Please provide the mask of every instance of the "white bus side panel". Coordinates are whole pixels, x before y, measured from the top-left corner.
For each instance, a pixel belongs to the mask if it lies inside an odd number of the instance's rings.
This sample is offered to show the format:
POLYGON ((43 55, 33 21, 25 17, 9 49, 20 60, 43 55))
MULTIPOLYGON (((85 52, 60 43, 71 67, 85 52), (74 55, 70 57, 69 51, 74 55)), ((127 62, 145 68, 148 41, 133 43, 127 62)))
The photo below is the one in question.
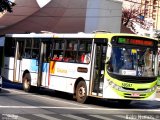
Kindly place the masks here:
POLYGON ((19 60, 17 60, 16 63, 16 78, 17 82, 23 83, 22 82, 22 73, 21 69, 22 69, 21 61, 19 60))
POLYGON ((49 82, 48 84, 49 76, 49 63, 43 63, 42 76, 42 86, 48 88, 49 82))
POLYGON ((2 72, 2 76, 11 81, 13 81, 13 74, 14 62, 14 58, 12 57, 4 57, 4 66, 2 72))
POLYGON ((55 76, 50 76, 50 83, 49 88, 52 89, 62 91, 66 91, 66 86, 67 78, 55 76))
POLYGON ((26 70, 28 70, 30 72, 31 78, 31 85, 36 86, 37 84, 38 69, 37 60, 33 59, 32 59, 23 59, 22 62, 22 74, 23 76, 23 72, 26 70))
MULTIPOLYGON (((52 89, 58 90, 66 92, 73 93, 74 87, 74 85, 77 79, 78 78, 80 77, 87 81, 91 80, 90 79, 90 64, 83 64, 71 63, 55 62, 54 66, 52 67, 51 65, 51 68, 55 70, 52 71, 54 72, 50 71, 49 86, 49 88, 52 89), (87 70, 87 72, 77 72, 78 68, 83 68, 87 70)), ((89 86, 89 82, 85 83, 87 84, 87 89, 89 89, 88 86, 89 86)))
POLYGON ((89 80, 90 76, 90 64, 84 64, 70 63, 60 62, 56 62, 54 68, 54 75, 67 77, 76 78, 81 77, 86 80, 89 80), (87 72, 78 72, 77 69, 79 68, 86 68, 87 70, 87 72))
POLYGON ((103 91, 103 98, 117 99, 118 99, 122 98, 114 92, 112 88, 109 84, 107 79, 105 78, 104 77, 103 91))

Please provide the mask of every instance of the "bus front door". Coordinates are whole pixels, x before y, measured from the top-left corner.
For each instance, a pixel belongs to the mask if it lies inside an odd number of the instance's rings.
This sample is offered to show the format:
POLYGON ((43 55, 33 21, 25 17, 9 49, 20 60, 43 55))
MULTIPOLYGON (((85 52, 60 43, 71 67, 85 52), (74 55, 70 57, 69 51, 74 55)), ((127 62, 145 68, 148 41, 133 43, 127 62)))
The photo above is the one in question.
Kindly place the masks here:
MULTIPOLYGON (((93 60, 92 67, 93 71, 92 69, 93 73, 92 82, 92 93, 91 93, 92 95, 101 96, 103 95, 103 91, 104 75, 104 71, 105 63, 106 55, 107 45, 107 41, 105 39, 103 40, 100 39, 101 42, 95 42, 94 47, 93 60)), ((99 41, 98 39, 97 41, 99 41)))
POLYGON ((49 80, 48 76, 49 72, 48 74, 49 70, 48 72, 49 66, 49 62, 50 48, 50 44, 52 44, 48 41, 42 41, 41 43, 41 47, 40 51, 38 66, 39 66, 38 69, 38 74, 37 83, 37 87, 43 86, 46 87, 48 86, 48 78, 49 80))
POLYGON ((14 64, 13 77, 13 82, 20 82, 21 78, 20 80, 21 74, 21 65, 22 55, 24 47, 24 41, 16 41, 16 48, 14 60, 14 64))

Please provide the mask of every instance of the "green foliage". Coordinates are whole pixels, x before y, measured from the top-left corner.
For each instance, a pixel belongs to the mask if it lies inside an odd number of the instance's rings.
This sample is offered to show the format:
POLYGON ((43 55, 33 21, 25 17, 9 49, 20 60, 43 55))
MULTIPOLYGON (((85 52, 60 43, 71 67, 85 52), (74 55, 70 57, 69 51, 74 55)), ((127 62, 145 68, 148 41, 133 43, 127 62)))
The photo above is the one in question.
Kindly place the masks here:
POLYGON ((10 1, 11 0, 0 0, 0 12, 8 11, 9 12, 13 12, 12 7, 16 5, 15 3, 10 1))

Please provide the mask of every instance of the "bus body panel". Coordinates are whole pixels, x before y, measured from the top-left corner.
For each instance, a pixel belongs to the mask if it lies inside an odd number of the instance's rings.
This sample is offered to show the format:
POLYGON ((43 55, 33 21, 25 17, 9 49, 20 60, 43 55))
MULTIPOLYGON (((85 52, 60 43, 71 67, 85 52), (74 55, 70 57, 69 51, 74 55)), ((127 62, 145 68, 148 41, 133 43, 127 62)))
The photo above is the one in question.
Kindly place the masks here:
MULTIPOLYGON (((139 38, 145 38, 151 41, 156 41, 156 40, 145 37, 129 34, 110 33, 96 32, 98 33, 86 34, 88 33, 68 34, 46 34, 48 35, 42 34, 11 34, 7 37, 20 38, 30 38, 38 40, 37 37, 44 40, 39 42, 41 47, 38 52, 40 52, 41 58, 34 58, 30 57, 30 59, 26 59, 22 58, 16 61, 13 57, 4 57, 4 67, 2 70, 2 75, 9 80, 14 81, 14 68, 16 65, 16 80, 21 83, 23 74, 27 69, 31 76, 31 85, 33 86, 43 87, 51 89, 71 93, 75 93, 74 89, 76 81, 80 78, 85 81, 87 88, 87 95, 91 96, 104 98, 111 99, 118 99, 141 100, 151 100, 155 98, 156 90, 156 79, 152 82, 141 83, 136 83, 124 82, 118 78, 112 77, 107 73, 107 68, 108 63, 111 58, 114 45, 112 38, 120 36, 125 38, 127 36, 134 38, 134 37, 139 38), (72 50, 72 52, 75 52, 77 56, 79 51, 83 52, 83 50, 76 50, 80 48, 81 40, 89 39, 92 42, 91 59, 90 63, 81 63, 76 62, 74 63, 61 61, 63 62, 52 60, 45 60, 43 59, 46 54, 51 53, 47 48, 50 48, 46 45, 50 45, 53 41, 54 42, 59 44, 64 42, 62 40, 67 38, 66 42, 66 46, 71 44, 68 44, 71 37, 71 42, 75 45, 79 44, 79 48, 72 50), (97 58, 98 50, 102 48, 104 41, 105 45, 107 42, 106 56, 105 63, 100 65, 102 69, 98 73, 104 76, 98 76, 99 81, 95 76, 96 68, 99 68, 96 66, 97 60, 101 58, 97 58), (132 84, 132 87, 128 87, 128 90, 124 90, 122 84, 128 85, 132 84), (95 89, 95 92, 93 87, 97 82, 98 87, 103 86, 101 92, 101 88, 95 89), (40 86, 36 85, 41 78, 41 82, 40 86), (144 91, 136 91, 139 89, 147 89, 144 91), (78 41, 76 44, 75 40, 76 38, 78 41), (58 43, 59 39, 62 41, 58 43), (141 95, 144 97, 140 98, 140 96, 141 95), (97 94, 91 94, 94 92, 97 94)), ((52 54, 56 51, 61 51, 63 55, 66 55, 62 52, 70 52, 67 48, 52 48, 52 54)), ((141 48, 140 44, 136 45, 126 44, 127 47, 131 47, 136 46, 137 48, 141 48)), ((115 43, 116 47, 125 46, 124 42, 119 44, 115 43)), ((153 47, 154 51, 157 46, 148 46, 153 47)), ((89 45, 91 43, 84 42, 84 43, 89 45)), ((148 48, 144 44, 143 48, 148 48)), ((62 54, 57 52, 53 54, 62 54)), ((123 78, 124 74, 120 74, 123 78)), ((154 72, 156 74, 156 68, 154 72)), ((156 63, 156 61, 152 61, 156 63)))
MULTIPOLYGON (((53 89, 67 92, 72 93, 73 93, 74 87, 75 83, 78 78, 81 78, 85 80, 85 81, 89 81, 90 79, 90 64, 80 64, 60 62, 56 62, 55 61, 54 66, 51 66, 53 63, 50 65, 50 71, 49 84, 49 88, 53 89), (79 69, 79 73, 78 71, 79 69), (83 70, 85 71, 82 71, 83 70)), ((87 87, 89 85, 88 83, 87 87)), ((52 62, 54 62, 53 60, 52 62)))
POLYGON ((13 77, 14 63, 14 58, 12 57, 4 57, 4 67, 2 71, 2 76, 11 81, 13 81, 13 77))
POLYGON ((49 86, 49 63, 43 63, 42 70, 42 87, 44 87, 48 88, 49 86))
POLYGON ((22 68, 22 61, 21 60, 17 60, 16 63, 16 77, 15 82, 23 83, 22 82, 22 73, 23 75, 22 71, 23 73, 22 68))
MULTIPOLYGON (((123 99, 138 100, 153 100, 155 99, 156 91, 156 87, 155 89, 156 84, 155 82, 148 84, 148 87, 147 85, 139 84, 133 84, 132 82, 133 86, 137 86, 132 88, 138 88, 136 89, 141 88, 141 90, 144 87, 144 88, 148 88, 148 89, 144 91, 142 90, 142 91, 128 90, 123 89, 122 86, 121 87, 120 85, 118 90, 114 88, 113 87, 113 83, 111 84, 109 79, 105 78, 104 82, 103 91, 107 91, 103 93, 103 98, 112 99, 123 99), (152 88, 154 88, 154 90, 150 92, 147 92, 152 88), (140 96, 143 95, 142 97, 140 96), (140 86, 144 86, 142 87, 140 86), (127 97, 124 97, 125 96, 127 97)), ((117 85, 115 81, 111 81, 114 82, 115 85, 117 85)), ((123 82, 120 83, 123 84, 123 82)))
POLYGON ((55 67, 51 66, 52 71, 50 71, 50 73, 51 75, 62 76, 66 77, 75 78, 81 77, 86 80, 89 80, 90 78, 90 65, 88 64, 79 64, 71 63, 59 62, 55 62, 54 66, 55 67))
POLYGON ((23 65, 22 69, 22 73, 24 73, 26 69, 27 70, 28 70, 31 76, 31 85, 36 86, 37 86, 37 82, 38 70, 38 61, 35 59, 31 60, 33 59, 22 59, 22 67, 23 65))

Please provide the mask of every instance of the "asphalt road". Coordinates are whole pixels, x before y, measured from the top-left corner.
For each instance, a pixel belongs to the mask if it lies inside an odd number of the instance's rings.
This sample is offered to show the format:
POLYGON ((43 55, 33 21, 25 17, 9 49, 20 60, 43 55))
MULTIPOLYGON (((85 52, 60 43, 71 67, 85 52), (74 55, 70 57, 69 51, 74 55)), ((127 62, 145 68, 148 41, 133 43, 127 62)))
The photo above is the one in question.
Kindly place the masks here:
POLYGON ((160 119, 160 114, 159 116, 160 108, 160 101, 157 100, 153 101, 135 101, 130 104, 132 105, 126 106, 121 106, 117 103, 112 101, 90 98, 89 99, 86 104, 82 104, 78 103, 72 99, 72 95, 59 92, 57 92, 50 90, 42 89, 37 93, 38 92, 27 93, 22 90, 22 85, 20 84, 6 83, 6 81, 3 85, 3 88, 0 94, 0 119, 3 120, 123 120, 129 119, 132 120, 136 119, 145 120, 151 120, 160 119))

